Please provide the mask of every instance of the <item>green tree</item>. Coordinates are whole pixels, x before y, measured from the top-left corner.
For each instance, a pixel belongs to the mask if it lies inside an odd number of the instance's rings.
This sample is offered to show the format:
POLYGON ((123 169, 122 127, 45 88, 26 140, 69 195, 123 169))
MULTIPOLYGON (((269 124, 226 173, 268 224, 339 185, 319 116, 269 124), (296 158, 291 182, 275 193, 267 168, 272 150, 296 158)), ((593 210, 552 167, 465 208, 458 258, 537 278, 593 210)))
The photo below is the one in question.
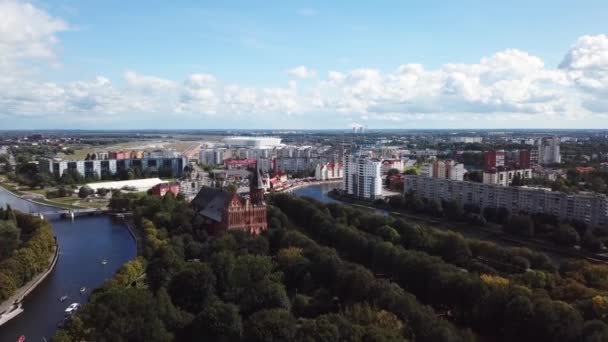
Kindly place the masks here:
POLYGON ((86 185, 82 186, 81 186, 78 193, 78 196, 83 199, 88 197, 89 196, 94 194, 95 192, 92 188, 86 185))
POLYGON ((320 318, 307 320, 301 325, 296 334, 295 341, 300 342, 329 342, 338 341, 340 336, 338 327, 330 322, 327 318, 321 316, 320 318))
POLYGON ((259 311, 250 316, 245 325, 245 340, 252 342, 273 342, 292 341, 295 335, 296 323, 295 319, 288 310, 282 309, 271 309, 259 311))
POLYGON ((219 341, 223 342, 240 341, 241 339, 243 328, 242 320, 237 306, 233 304, 227 303, 218 300, 207 306, 198 314, 189 327, 186 328, 186 333, 183 339, 185 341, 219 341))
POLYGON ((570 246, 577 245, 580 241, 580 237, 576 230, 572 226, 568 224, 559 224, 553 232, 552 237, 553 241, 561 245, 566 246, 570 246))
POLYGON ((534 236, 534 225, 532 220, 529 216, 525 215, 513 215, 505 225, 503 225, 503 230, 510 234, 519 235, 523 236, 530 237, 534 236))
POLYGON ((207 302, 212 299, 215 292, 215 276, 211 268, 208 264, 199 262, 189 262, 185 269, 175 275, 171 280, 168 290, 173 302, 176 305, 187 311, 195 314, 201 311, 207 302))
POLYGON ((20 243, 20 230, 13 221, 0 220, 0 261, 12 255, 13 251, 16 250, 20 243))

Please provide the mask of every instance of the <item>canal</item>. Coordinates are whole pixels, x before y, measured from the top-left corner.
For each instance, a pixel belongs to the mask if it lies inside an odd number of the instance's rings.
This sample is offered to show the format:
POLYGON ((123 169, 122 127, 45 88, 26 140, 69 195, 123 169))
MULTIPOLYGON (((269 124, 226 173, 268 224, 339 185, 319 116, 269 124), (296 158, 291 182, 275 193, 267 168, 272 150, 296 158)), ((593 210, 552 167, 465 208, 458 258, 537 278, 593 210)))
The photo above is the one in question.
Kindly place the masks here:
MULTIPOLYGON (((65 307, 74 302, 85 303, 92 289, 99 287, 119 269, 123 264, 136 256, 135 242, 124 225, 104 215, 78 217, 73 220, 59 219, 57 215, 45 215, 52 218, 51 223, 59 244, 60 252, 54 271, 25 299, 23 304, 24 312, 0 327, 0 341, 15 342, 20 335, 24 335, 27 341, 49 341, 56 331, 58 322, 63 319, 65 307), (65 295, 69 298, 63 302, 58 299, 65 295), (80 294, 81 287, 86 287, 85 293, 80 294), (104 259, 109 261, 104 265, 100 262, 104 259)), ((30 202, 15 196, 0 187, 0 206, 10 205, 15 209, 26 212, 41 212, 48 213, 57 212, 56 208, 30 202)))

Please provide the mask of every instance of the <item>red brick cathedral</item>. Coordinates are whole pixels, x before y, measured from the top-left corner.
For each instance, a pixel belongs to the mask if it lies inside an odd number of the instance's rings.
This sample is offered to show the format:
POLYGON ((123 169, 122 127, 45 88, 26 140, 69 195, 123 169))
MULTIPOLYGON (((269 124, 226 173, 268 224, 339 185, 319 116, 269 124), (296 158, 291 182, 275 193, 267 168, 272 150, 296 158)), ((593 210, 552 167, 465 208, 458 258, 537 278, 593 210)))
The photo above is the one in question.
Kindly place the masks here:
POLYGON ((197 195, 192 201, 193 207, 205 220, 209 227, 211 233, 216 234, 230 230, 241 230, 249 232, 253 234, 258 234, 267 229, 266 206, 264 199, 264 189, 261 176, 260 171, 257 167, 250 178, 250 191, 249 198, 244 198, 234 193, 220 189, 209 187, 203 187, 197 195))

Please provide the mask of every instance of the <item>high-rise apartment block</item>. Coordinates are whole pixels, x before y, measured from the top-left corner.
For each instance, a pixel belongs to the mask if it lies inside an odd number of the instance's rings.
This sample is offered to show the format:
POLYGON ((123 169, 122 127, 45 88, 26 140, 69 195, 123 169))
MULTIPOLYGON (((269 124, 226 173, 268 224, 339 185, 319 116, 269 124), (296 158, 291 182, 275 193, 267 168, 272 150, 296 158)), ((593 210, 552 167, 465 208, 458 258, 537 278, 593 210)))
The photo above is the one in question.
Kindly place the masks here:
POLYGON ((358 155, 346 155, 343 162, 344 168, 343 189, 347 194, 366 199, 374 199, 379 198, 382 194, 382 174, 381 169, 382 165, 379 160, 364 156, 358 155))
POLYGON ((539 163, 543 165, 557 164, 561 163, 560 143, 560 139, 555 136, 550 138, 545 138, 540 141, 539 148, 539 163))

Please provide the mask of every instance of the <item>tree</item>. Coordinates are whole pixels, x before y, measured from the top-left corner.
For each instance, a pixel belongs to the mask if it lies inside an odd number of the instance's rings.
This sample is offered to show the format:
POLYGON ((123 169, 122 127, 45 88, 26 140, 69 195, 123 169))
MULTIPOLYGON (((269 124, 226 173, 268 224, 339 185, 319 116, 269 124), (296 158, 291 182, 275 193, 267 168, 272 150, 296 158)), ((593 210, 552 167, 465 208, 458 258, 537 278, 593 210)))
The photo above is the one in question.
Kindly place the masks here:
POLYGON ((530 336, 531 331, 534 327, 530 325, 534 315, 534 306, 528 298, 523 296, 517 296, 510 301, 506 306, 504 319, 505 323, 505 332, 509 340, 516 340, 520 339, 526 341, 530 336))
POLYGON ((206 306, 196 317, 190 325, 185 329, 186 333, 181 340, 188 341, 240 341, 242 334, 243 327, 242 320, 236 305, 216 300, 211 304, 206 306))
POLYGON ((239 304, 243 313, 248 314, 263 309, 280 308, 289 309, 290 302, 284 287, 283 284, 267 279, 265 279, 260 281, 253 286, 245 290, 239 304))
POLYGON ((250 316, 245 325, 245 340, 252 342, 275 342, 289 341, 293 340, 295 333, 295 319, 288 310, 282 309, 271 309, 259 311, 250 316))
POLYGON ((0 220, 0 261, 12 255, 13 251, 17 249, 20 243, 20 230, 13 221, 0 220))
POLYGON ((298 342, 327 342, 338 341, 340 337, 338 327, 330 322, 326 317, 322 317, 315 319, 310 319, 305 321, 298 330, 295 339, 298 342))
POLYGON ((96 328, 90 332, 93 335, 83 340, 93 341, 137 341, 168 342, 172 340, 172 336, 165 328, 158 315, 152 294, 147 289, 127 288, 112 288, 96 294, 79 315, 87 322, 94 322, 96 328))
POLYGON ((387 176, 391 176, 399 174, 400 172, 399 170, 395 168, 392 168, 387 171, 387 176))
POLYGON ((97 195, 102 196, 100 197, 105 197, 109 191, 108 189, 104 188, 98 188, 96 191, 97 195))
POLYGON ((88 197, 89 196, 94 194, 95 192, 92 188, 86 185, 82 186, 81 186, 78 193, 78 196, 83 199, 88 197))
POLYGON ((587 230, 583 236, 581 243, 582 247, 593 252, 599 252, 602 250, 603 246, 602 242, 595 236, 591 230, 587 230))
POLYGON ((215 292, 215 276, 208 264, 199 262, 189 262, 185 269, 174 276, 171 280, 168 290, 173 302, 178 306, 187 311, 195 314, 201 311, 207 302, 212 299, 215 292))
POLYGON ((555 243, 565 246, 571 246, 579 244, 580 240, 580 237, 576 230, 569 224, 559 224, 555 229, 552 235, 552 238, 555 243))
POLYGON ((506 224, 503 225, 503 230, 508 233, 511 234, 523 236, 530 237, 534 236, 534 225, 532 220, 529 216, 525 215, 513 215, 506 224))

